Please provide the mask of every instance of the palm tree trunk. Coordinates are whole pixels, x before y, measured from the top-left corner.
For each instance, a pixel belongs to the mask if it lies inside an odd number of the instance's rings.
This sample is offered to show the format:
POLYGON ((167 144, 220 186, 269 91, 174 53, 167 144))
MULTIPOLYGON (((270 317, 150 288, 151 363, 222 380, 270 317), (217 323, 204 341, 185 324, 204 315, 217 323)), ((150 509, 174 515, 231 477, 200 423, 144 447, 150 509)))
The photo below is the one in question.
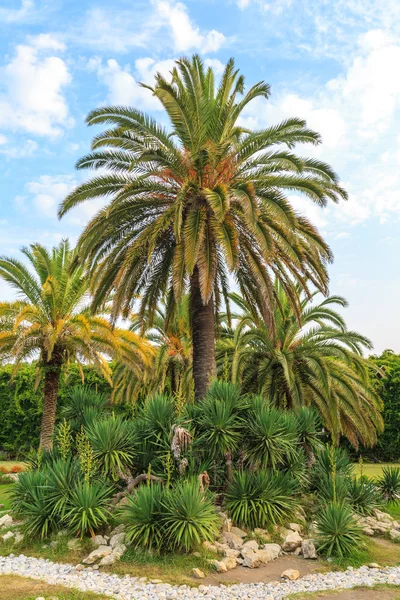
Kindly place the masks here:
POLYGON ((53 447, 53 438, 55 425, 57 402, 62 361, 60 357, 54 355, 51 360, 47 362, 44 368, 45 372, 44 385, 44 400, 40 439, 40 448, 49 452, 53 447))
POLYGON ((215 337, 214 301, 212 296, 206 305, 203 304, 200 288, 199 273, 197 266, 196 266, 190 280, 190 311, 192 338, 193 354, 193 375, 195 391, 195 399, 198 400, 204 397, 211 380, 216 374, 215 337))

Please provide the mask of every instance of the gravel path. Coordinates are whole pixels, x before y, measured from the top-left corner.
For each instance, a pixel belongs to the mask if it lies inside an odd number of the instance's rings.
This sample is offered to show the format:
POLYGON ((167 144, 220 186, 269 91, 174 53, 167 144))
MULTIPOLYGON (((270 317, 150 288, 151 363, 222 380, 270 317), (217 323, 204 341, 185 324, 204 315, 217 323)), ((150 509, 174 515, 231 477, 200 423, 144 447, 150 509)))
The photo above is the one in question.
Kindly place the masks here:
POLYGON ((264 600, 283 600, 289 594, 300 592, 311 592, 338 589, 347 589, 359 586, 372 586, 378 584, 389 584, 400 585, 400 567, 393 567, 378 569, 363 567, 354 570, 350 568, 346 571, 307 575, 295 582, 284 582, 233 585, 229 586, 201 586, 197 589, 186 586, 174 586, 167 584, 151 584, 130 576, 121 577, 91 570, 78 571, 71 565, 59 564, 46 560, 29 557, 11 555, 7 557, 0 557, 0 574, 13 574, 42 580, 50 584, 56 584, 85 591, 97 592, 121 600, 264 600))

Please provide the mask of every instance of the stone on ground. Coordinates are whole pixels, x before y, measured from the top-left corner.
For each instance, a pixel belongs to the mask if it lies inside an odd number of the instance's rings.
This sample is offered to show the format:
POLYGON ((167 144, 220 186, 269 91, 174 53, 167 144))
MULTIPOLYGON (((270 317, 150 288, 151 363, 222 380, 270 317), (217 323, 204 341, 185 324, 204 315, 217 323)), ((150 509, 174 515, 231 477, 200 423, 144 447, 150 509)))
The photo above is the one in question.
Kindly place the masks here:
POLYGON ((281 575, 281 578, 290 580, 291 581, 297 581, 295 580, 299 579, 300 575, 299 571, 295 569, 287 569, 289 570, 285 570, 281 575))
POLYGON ((317 559, 317 554, 314 542, 312 539, 305 539, 307 540, 303 540, 301 547, 302 553, 304 558, 307 559, 317 559))
POLYGON ((201 579, 205 578, 205 574, 204 573, 201 569, 197 568, 193 568, 192 571, 192 575, 197 579, 201 579))
POLYGON ((293 531, 286 535, 286 536, 282 546, 282 549, 287 552, 292 552, 297 548, 301 546, 303 540, 302 539, 298 532, 293 532, 293 531))

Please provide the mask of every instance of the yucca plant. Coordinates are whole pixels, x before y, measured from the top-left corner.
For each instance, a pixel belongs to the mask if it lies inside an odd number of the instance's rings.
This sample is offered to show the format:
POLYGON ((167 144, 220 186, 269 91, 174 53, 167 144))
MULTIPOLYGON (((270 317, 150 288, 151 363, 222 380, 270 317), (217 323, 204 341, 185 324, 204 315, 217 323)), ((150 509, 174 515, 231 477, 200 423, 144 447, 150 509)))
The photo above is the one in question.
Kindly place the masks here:
POLYGON ((226 507, 230 514, 233 522, 238 525, 251 529, 258 527, 262 528, 288 520, 299 504, 297 494, 299 486, 297 481, 288 473, 284 473, 260 470, 255 472, 245 471, 237 472, 229 486, 225 497, 226 507))
POLYGON ((381 492, 384 498, 388 502, 394 502, 396 503, 400 501, 400 468, 396 467, 386 467, 382 469, 382 474, 377 481, 377 485, 381 492))
POLYGON ((59 458, 46 467, 44 471, 48 487, 47 496, 47 502, 52 511, 52 513, 60 522, 64 519, 71 491, 74 486, 83 479, 79 467, 78 461, 71 459, 64 460, 59 458))
POLYGON ((341 558, 351 556, 352 553, 359 549, 363 542, 364 538, 360 527, 355 520, 350 507, 341 503, 330 503, 323 508, 317 518, 317 540, 319 552, 328 557, 336 557, 341 558))
POLYGON ((18 481, 14 484, 11 494, 11 503, 12 509, 16 516, 23 520, 22 529, 24 533, 27 537, 36 537, 45 538, 51 533, 57 530, 61 525, 59 515, 55 514, 53 504, 49 501, 49 497, 51 489, 48 484, 48 479, 45 472, 35 471, 28 471, 20 474, 18 481))
POLYGON ((64 523, 71 532, 82 537, 89 532, 93 537, 97 529, 110 522, 112 515, 109 506, 110 499, 114 489, 107 483, 100 481, 93 481, 89 483, 85 481, 77 484, 70 492, 65 513, 64 523))
POLYGON ((296 454, 299 444, 296 433, 296 425, 293 418, 288 418, 283 412, 276 408, 269 406, 263 398, 257 396, 252 399, 253 404, 246 420, 246 429, 244 434, 245 452, 250 464, 256 467, 269 468, 276 469, 296 454))
POLYGON ((171 490, 166 492, 162 500, 162 520, 167 546, 171 549, 189 552, 205 541, 213 541, 219 535, 220 519, 215 509, 212 496, 209 492, 205 492, 201 489, 198 481, 194 479, 180 482, 171 490))
POLYGON ((347 494, 348 500, 354 511, 362 515, 370 515, 375 509, 380 507, 382 503, 382 498, 377 487, 374 482, 364 476, 359 478, 353 477, 348 484, 347 489, 347 494))
POLYGON ((162 518, 162 511, 161 502, 165 492, 159 484, 154 484, 150 485, 143 485, 136 489, 127 499, 127 504, 121 510, 120 515, 123 522, 127 525, 126 534, 126 540, 136 548, 142 548, 148 550, 160 551, 163 543, 165 542, 162 518))
POLYGON ((82 426, 87 426, 95 420, 101 419, 105 414, 107 410, 108 399, 106 395, 97 391, 92 387, 85 385, 80 385, 74 387, 68 391, 66 398, 60 408, 60 417, 67 420, 74 432, 78 432, 82 426))
POLYGON ((115 481, 126 476, 128 470, 132 467, 135 455, 134 444, 134 435, 131 422, 127 421, 115 416, 113 416, 102 420, 94 422, 86 428, 86 433, 93 451, 94 457, 100 466, 100 470, 102 475, 115 481))

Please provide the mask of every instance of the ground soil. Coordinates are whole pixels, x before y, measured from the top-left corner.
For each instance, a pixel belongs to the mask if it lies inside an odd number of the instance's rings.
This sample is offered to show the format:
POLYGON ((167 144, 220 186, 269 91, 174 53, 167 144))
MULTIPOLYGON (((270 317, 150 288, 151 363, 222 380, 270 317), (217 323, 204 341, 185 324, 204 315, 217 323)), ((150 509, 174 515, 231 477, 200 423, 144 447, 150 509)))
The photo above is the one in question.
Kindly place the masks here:
POLYGON ((301 577, 316 572, 320 572, 329 569, 318 560, 306 560, 302 558, 290 555, 280 557, 264 566, 254 569, 245 568, 240 566, 226 573, 215 573, 209 574, 206 578, 201 580, 201 583, 205 585, 212 585, 242 583, 252 583, 269 582, 279 580, 282 572, 288 569, 295 569, 299 571, 301 577))

